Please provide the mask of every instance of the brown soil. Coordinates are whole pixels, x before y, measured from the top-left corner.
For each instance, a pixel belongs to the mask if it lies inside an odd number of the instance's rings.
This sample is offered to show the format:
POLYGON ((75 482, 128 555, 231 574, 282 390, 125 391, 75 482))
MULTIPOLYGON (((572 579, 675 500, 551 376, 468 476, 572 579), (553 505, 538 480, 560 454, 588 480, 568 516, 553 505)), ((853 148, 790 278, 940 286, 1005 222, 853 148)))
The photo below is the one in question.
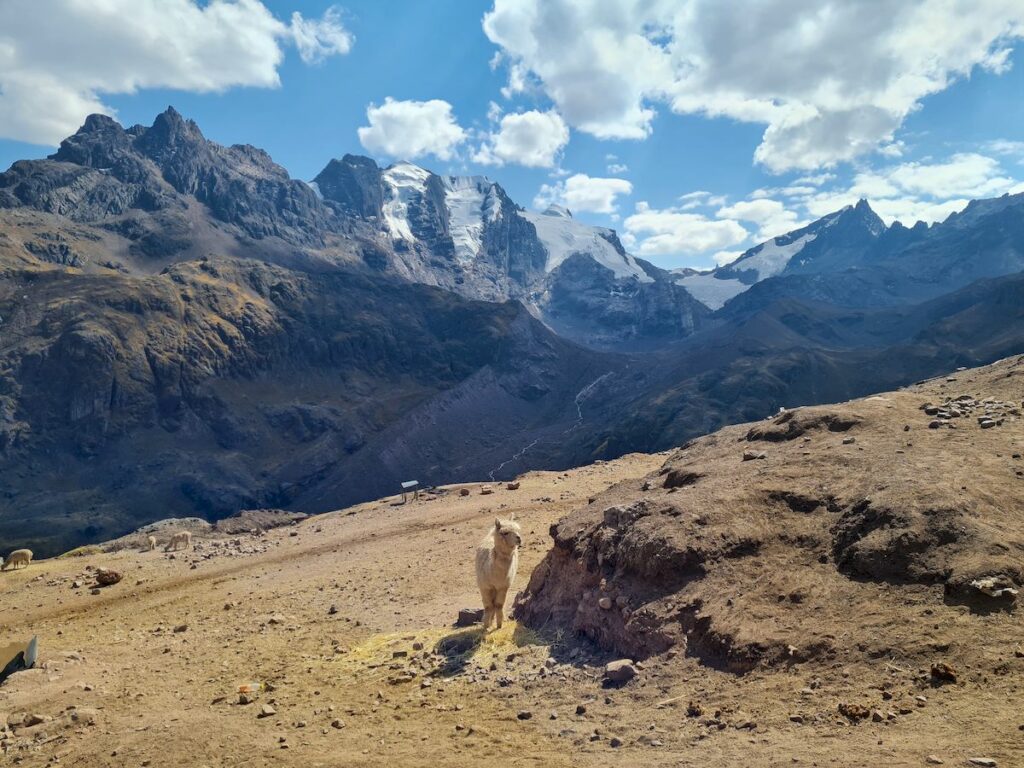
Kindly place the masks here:
POLYGON ((1024 367, 1018 359, 885 396, 724 430, 668 457, 635 455, 562 473, 527 473, 516 491, 495 483, 493 495, 446 493, 395 507, 392 498, 317 517, 255 537, 200 536, 197 551, 174 555, 127 550, 44 561, 0 577, 0 645, 38 633, 42 664, 0 685, 0 730, 5 757, 22 765, 142 766, 347 766, 480 765, 495 759, 513 766, 623 765, 680 766, 922 766, 930 754, 959 767, 972 757, 994 758, 1000 767, 1024 765, 1023 623, 1014 605, 972 595, 969 580, 992 573, 1020 585, 1024 506, 1021 418, 1007 410, 1001 425, 982 430, 973 414, 934 431, 920 405, 965 393, 1020 405, 1024 367), (459 607, 477 606, 471 553, 494 517, 515 512, 527 538, 516 590, 533 578, 520 610, 531 626, 511 623, 493 635, 451 627, 459 607), (619 688, 602 684, 602 665, 614 655, 585 638, 643 657, 637 678, 619 688), (124 579, 94 596, 91 566, 115 569, 124 579), (270 686, 240 704, 239 686, 253 680, 270 686), (603 577, 613 609, 594 608, 603 577), (744 450, 766 453, 764 459, 741 460, 744 450), (551 526, 558 545, 547 556, 551 526))

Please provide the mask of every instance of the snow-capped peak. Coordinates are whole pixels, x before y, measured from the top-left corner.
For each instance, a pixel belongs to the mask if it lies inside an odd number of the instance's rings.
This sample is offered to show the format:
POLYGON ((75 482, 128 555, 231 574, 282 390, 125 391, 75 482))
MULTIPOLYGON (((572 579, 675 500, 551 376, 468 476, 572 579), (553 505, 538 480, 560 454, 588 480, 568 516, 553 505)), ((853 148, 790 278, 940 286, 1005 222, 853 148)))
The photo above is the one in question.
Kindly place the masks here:
POLYGON ((617 278, 634 278, 642 282, 654 282, 632 256, 619 252, 605 236, 608 231, 579 222, 571 218, 567 209, 551 206, 543 213, 522 211, 518 214, 534 225, 539 240, 547 252, 546 270, 549 274, 576 252, 588 255, 601 265, 611 270, 617 278), (551 213, 553 208, 566 213, 551 213))
POLYGON ((571 211, 567 208, 563 206, 555 204, 551 204, 543 211, 543 215, 547 216, 572 219, 571 211))

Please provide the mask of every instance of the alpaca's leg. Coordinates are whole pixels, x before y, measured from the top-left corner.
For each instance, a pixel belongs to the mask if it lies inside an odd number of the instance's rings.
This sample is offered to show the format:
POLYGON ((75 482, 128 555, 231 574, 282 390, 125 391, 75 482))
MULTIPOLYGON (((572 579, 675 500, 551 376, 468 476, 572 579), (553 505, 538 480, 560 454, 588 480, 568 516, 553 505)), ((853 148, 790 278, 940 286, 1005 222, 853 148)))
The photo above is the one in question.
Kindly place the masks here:
POLYGON ((488 630, 491 619, 492 612, 491 609, 491 591, 489 587, 481 587, 480 590, 484 610, 483 621, 483 626, 484 632, 488 630))
POLYGON ((499 630, 502 626, 504 617, 504 608, 507 592, 507 586, 506 588, 496 590, 494 599, 493 608, 496 618, 496 623, 499 630))

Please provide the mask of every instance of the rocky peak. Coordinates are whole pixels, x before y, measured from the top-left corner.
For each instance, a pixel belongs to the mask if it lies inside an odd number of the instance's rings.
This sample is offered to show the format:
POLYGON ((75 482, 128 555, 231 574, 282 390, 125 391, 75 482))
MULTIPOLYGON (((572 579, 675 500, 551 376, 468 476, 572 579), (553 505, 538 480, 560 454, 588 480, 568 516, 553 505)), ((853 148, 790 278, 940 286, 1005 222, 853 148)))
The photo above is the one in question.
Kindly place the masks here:
POLYGON ((363 218, 380 217, 383 203, 382 174, 376 162, 368 157, 346 154, 340 160, 332 159, 313 181, 324 199, 338 204, 344 211, 363 218))
POLYGON ((115 120, 104 114, 93 114, 88 116, 83 124, 75 134, 62 141, 57 151, 48 159, 94 168, 109 168, 117 163, 118 159, 132 151, 131 138, 115 120))

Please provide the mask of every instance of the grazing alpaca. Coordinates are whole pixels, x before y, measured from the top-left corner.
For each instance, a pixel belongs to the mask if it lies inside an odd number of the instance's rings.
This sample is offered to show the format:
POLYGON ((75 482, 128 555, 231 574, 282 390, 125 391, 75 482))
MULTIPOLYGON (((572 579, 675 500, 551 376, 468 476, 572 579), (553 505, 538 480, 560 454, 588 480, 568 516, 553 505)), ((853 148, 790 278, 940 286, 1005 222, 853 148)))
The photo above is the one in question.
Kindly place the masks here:
POLYGON ((154 551, 157 547, 157 540, 155 536, 151 535, 147 537, 148 551, 154 551))
POLYGON ((0 568, 0 570, 6 570, 10 567, 28 567, 32 559, 33 555, 32 551, 25 549, 19 549, 11 552, 0 568))
POLYGON ((513 520, 496 519, 493 527, 477 549, 476 558, 476 575, 484 606, 484 631, 490 628, 492 620, 496 620, 496 627, 501 629, 504 617, 504 608, 507 592, 516 574, 518 559, 518 548, 522 542, 520 526, 513 520))
POLYGON ((165 552, 179 549, 178 545, 181 544, 187 549, 191 546, 192 540, 192 532, 184 531, 182 532, 175 533, 171 536, 170 540, 165 548, 165 552))

